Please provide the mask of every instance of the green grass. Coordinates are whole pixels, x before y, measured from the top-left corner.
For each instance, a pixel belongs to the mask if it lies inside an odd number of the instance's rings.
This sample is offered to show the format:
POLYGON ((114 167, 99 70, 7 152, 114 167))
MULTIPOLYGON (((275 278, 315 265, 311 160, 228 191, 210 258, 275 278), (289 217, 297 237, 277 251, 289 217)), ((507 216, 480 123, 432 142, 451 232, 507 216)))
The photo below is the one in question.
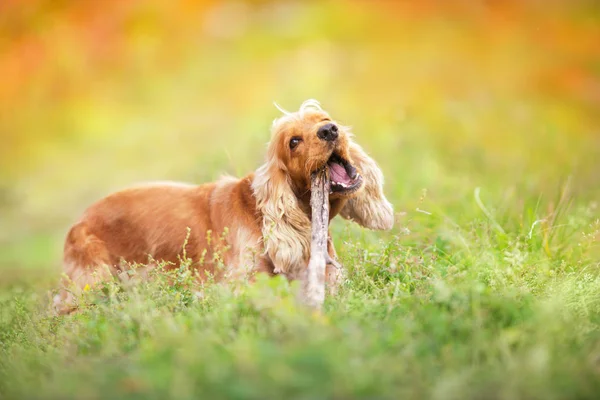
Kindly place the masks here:
POLYGON ((98 293, 89 292, 81 299, 83 312, 65 317, 51 316, 45 292, 20 284, 2 292, 0 307, 0 392, 6 398, 333 398, 586 398, 594 398, 600 390, 600 281, 597 259, 591 258, 600 226, 592 209, 574 204, 556 211, 553 225, 528 223, 536 217, 535 210, 526 206, 520 216, 528 222, 519 229, 519 214, 496 215, 494 221, 486 217, 474 200, 463 204, 459 224, 446 216, 426 215, 433 222, 409 221, 410 233, 405 229, 375 241, 376 234, 357 239, 355 231, 336 224, 342 259, 349 273, 339 295, 327 300, 323 316, 315 316, 296 306, 295 287, 283 279, 261 279, 253 285, 212 284, 202 288, 192 285, 189 271, 185 266, 168 278, 161 272, 148 282, 126 289, 110 284, 98 293))
POLYGON ((463 1, 455 7, 419 7, 420 2, 333 2, 290 2, 274 8, 266 1, 238 10, 235 5, 217 5, 216 14, 141 1, 125 7, 89 2, 74 11, 67 2, 14 14, 13 33, 0 43, 8 56, 0 59, 0 151, 0 399, 85 398, 391 399, 404 398, 465 399, 596 399, 600 390, 600 207, 597 79, 597 13, 589 2, 519 2, 492 10, 463 1), (62 241, 68 228, 92 201, 137 181, 169 179, 203 183, 226 173, 240 176, 261 165, 270 122, 278 115, 273 100, 290 110, 314 96, 335 118, 352 127, 357 139, 381 165, 386 178, 385 191, 397 211, 397 224, 391 232, 370 232, 344 221, 334 221, 332 231, 347 276, 337 297, 328 298, 321 317, 296 307, 296 287, 281 279, 261 279, 253 285, 216 284, 195 288, 185 267, 168 279, 160 273, 150 281, 124 289, 110 283, 101 292, 85 292, 79 314, 57 317, 50 312, 51 294, 59 279, 62 241), (207 23, 209 16, 224 15, 227 23, 207 23))

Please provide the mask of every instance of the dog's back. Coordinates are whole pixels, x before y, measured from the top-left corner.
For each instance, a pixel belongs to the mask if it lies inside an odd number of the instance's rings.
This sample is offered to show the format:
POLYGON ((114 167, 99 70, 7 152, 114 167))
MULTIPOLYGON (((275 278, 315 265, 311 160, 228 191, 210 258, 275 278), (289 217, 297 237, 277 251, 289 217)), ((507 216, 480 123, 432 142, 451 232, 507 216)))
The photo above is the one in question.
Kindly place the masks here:
MULTIPOLYGON (((239 179, 226 178, 219 181, 198 186, 168 182, 144 185, 123 190, 110 195, 90 206, 79 221, 68 232, 64 248, 64 271, 68 278, 63 284, 79 290, 106 280, 128 268, 129 263, 143 264, 150 268, 154 266, 151 260, 164 261, 171 267, 177 266, 183 253, 185 242, 185 256, 195 262, 194 266, 202 270, 198 276, 205 277, 207 271, 215 276, 220 273, 214 269, 213 256, 214 251, 221 251, 220 256, 225 263, 230 263, 232 254, 238 250, 227 245, 227 238, 221 239, 222 232, 232 230, 239 235, 242 229, 248 240, 257 242, 255 236, 260 236, 260 227, 254 215, 247 215, 248 204, 253 202, 249 178, 239 179), (229 226, 232 221, 246 221, 246 226, 229 226)), ((64 291, 55 298, 56 309, 64 312, 72 308, 72 293, 64 291)))

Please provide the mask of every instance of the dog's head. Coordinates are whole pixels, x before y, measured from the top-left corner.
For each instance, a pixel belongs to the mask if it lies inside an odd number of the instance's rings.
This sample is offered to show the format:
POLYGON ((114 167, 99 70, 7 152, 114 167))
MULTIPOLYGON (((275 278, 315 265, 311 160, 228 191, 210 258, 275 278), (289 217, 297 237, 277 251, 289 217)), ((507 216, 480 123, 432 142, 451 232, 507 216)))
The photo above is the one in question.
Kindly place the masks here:
POLYGON ((393 210, 383 193, 383 174, 375 162, 354 141, 349 129, 332 119, 316 100, 306 100, 298 111, 292 113, 279 109, 285 114, 273 123, 271 140, 268 147, 266 163, 257 170, 253 183, 253 188, 257 201, 257 205, 264 215, 263 233, 266 238, 271 237, 275 240, 266 240, 265 245, 276 265, 290 266, 299 255, 294 253, 294 249, 300 247, 306 254, 310 246, 310 220, 299 204, 300 199, 310 192, 312 173, 327 166, 331 185, 329 200, 343 201, 340 215, 370 229, 390 229, 393 224, 393 210))
POLYGON ((303 103, 298 112, 288 113, 274 122, 271 142, 269 146, 269 157, 277 163, 277 167, 287 175, 288 182, 296 193, 303 193, 309 191, 311 186, 311 175, 316 171, 326 166, 328 167, 331 184, 330 198, 350 197, 356 194, 363 186, 363 179, 352 161, 350 151, 351 136, 348 129, 330 118, 328 113, 321 109, 318 102, 310 100, 303 103))

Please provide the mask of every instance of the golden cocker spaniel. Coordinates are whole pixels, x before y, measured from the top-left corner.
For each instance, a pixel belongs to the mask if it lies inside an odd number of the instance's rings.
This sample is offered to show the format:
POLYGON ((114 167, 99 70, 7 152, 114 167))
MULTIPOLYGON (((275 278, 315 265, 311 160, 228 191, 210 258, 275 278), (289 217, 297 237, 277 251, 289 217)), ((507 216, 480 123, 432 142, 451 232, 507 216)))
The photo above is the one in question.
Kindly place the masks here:
MULTIPOLYGON (((330 200, 330 220, 338 214, 367 228, 382 230, 391 229, 394 219, 393 208, 383 194, 383 175, 375 162, 354 142, 349 129, 333 121, 316 100, 306 100, 297 112, 287 113, 274 121, 265 164, 242 179, 226 177, 215 182, 198 185, 175 183, 159 183, 130 188, 110 195, 91 206, 69 231, 64 248, 65 286, 71 286, 76 291, 63 289, 54 299, 56 310, 66 312, 74 307, 74 292, 118 276, 128 263, 146 263, 150 260, 163 260, 174 266, 178 264, 184 245, 187 257, 193 261, 199 280, 211 275, 216 279, 243 277, 259 272, 284 275, 290 279, 298 279, 309 261, 311 236, 311 215, 310 200, 311 174, 328 164, 331 184, 330 200), (225 268, 217 268, 212 254, 221 250, 220 259, 225 268), (223 235, 226 245, 216 250, 214 245, 219 235, 223 235)), ((326 271, 326 280, 330 290, 335 289, 339 276, 333 244, 329 239, 328 250, 331 259, 326 271)))

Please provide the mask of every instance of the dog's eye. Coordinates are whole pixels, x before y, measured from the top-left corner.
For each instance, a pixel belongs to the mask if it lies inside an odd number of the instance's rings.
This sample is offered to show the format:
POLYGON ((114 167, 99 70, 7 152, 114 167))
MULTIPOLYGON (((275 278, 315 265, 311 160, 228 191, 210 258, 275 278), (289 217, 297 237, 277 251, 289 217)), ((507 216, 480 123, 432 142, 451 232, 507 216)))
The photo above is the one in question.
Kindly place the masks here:
POLYGON ((289 145, 290 149, 295 149, 302 140, 302 139, 298 137, 294 137, 290 140, 289 145))

